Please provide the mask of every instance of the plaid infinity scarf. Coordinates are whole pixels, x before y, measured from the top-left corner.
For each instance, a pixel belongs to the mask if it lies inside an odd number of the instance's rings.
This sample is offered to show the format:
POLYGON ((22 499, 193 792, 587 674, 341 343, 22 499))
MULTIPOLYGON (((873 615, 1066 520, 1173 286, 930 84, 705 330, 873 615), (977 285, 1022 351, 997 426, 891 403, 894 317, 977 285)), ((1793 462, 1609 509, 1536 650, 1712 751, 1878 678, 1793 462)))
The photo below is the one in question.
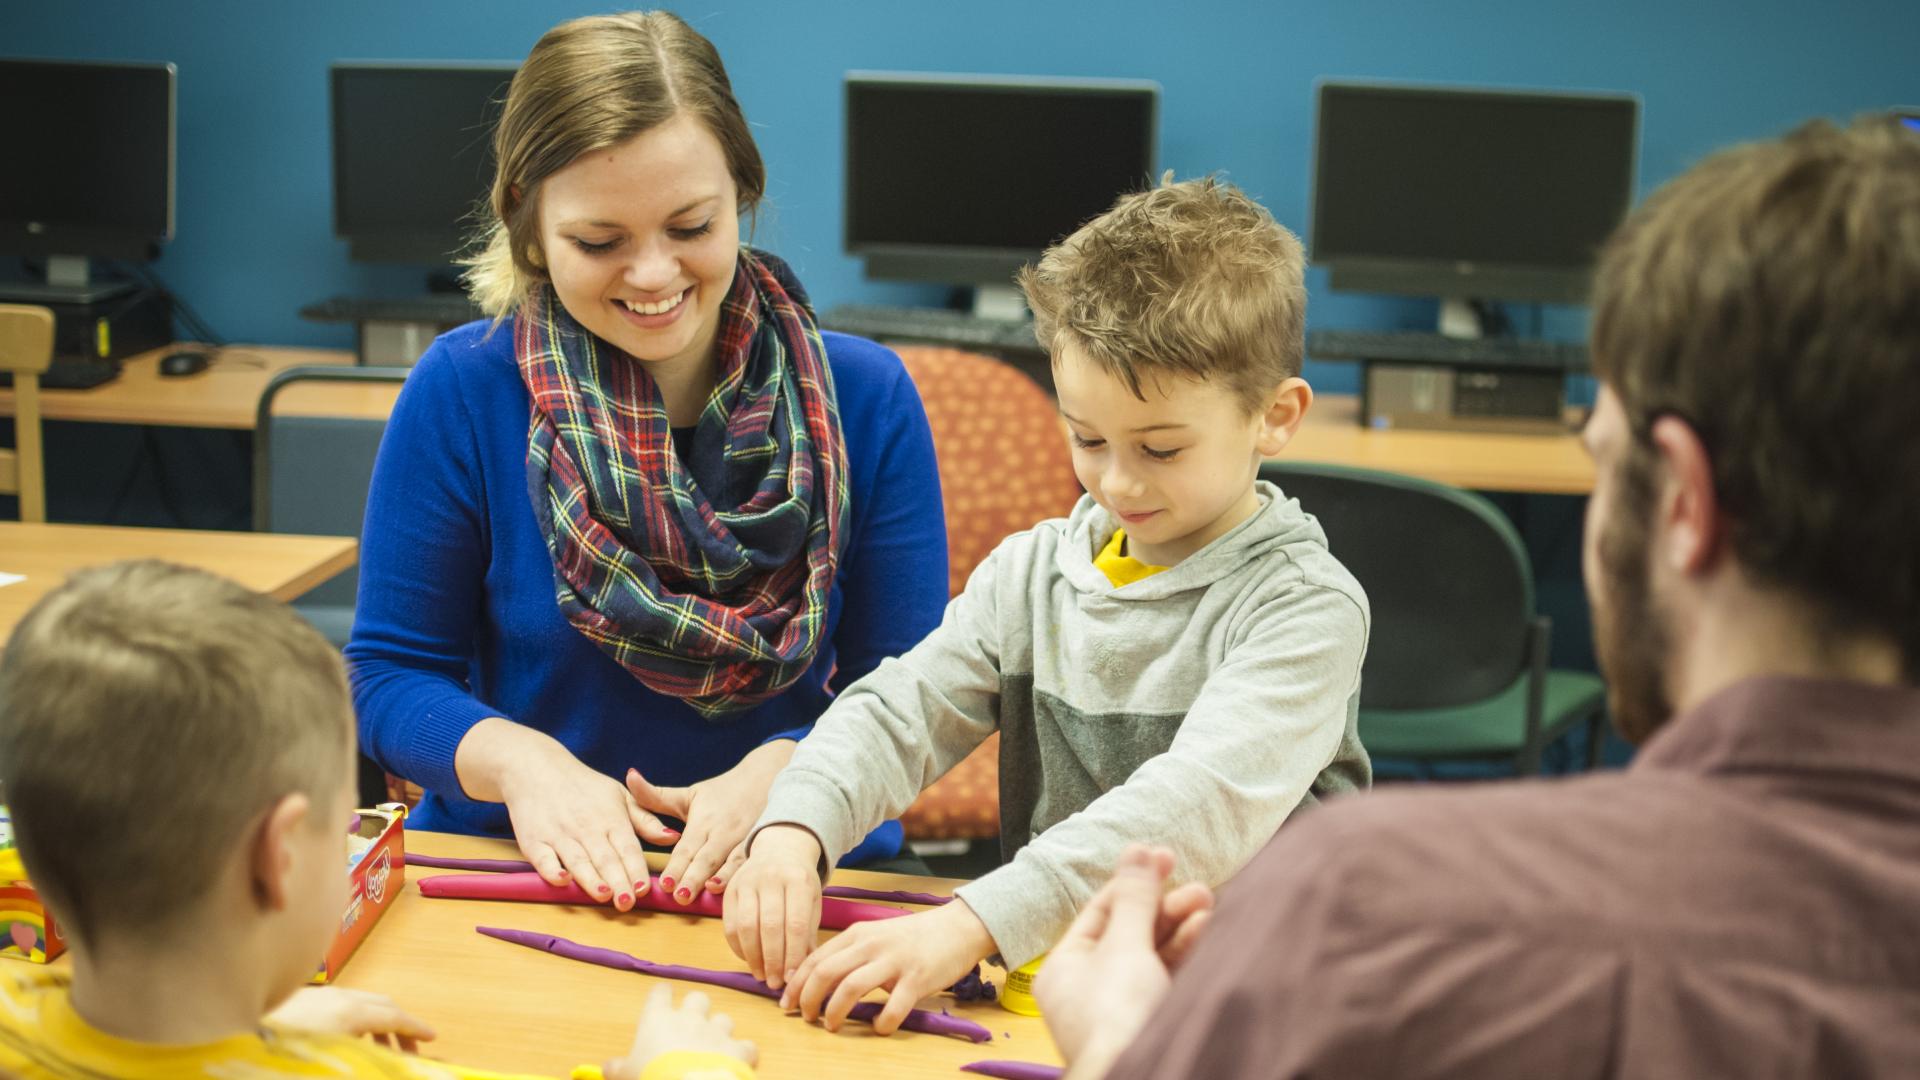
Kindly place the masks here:
POLYGON ((715 347, 720 370, 683 461, 675 449, 665 405, 644 365, 590 333, 569 315, 548 286, 537 290, 519 314, 515 340, 517 362, 533 403, 526 471, 532 506, 554 562, 558 604, 570 623, 652 690, 683 699, 708 719, 752 706, 786 689, 810 666, 824 633, 829 593, 844 542, 849 503, 845 453, 832 380, 807 295, 784 263, 771 255, 742 247, 733 285, 721 306, 715 347))

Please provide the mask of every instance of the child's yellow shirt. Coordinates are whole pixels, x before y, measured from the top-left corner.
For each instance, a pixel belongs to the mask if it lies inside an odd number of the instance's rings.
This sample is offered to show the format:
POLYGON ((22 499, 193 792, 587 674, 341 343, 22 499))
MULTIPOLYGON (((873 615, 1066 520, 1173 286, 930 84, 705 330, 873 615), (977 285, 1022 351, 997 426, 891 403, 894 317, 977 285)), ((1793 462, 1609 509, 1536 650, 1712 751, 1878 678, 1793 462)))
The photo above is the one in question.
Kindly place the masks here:
POLYGON ((167 1046, 123 1040, 98 1031, 73 1010, 69 995, 70 977, 64 972, 22 966, 0 973, 0 1074, 27 1080, 112 1077, 118 1080, 166 1080, 213 1077, 247 1080, 254 1078, 376 1078, 398 1080, 508 1080, 507 1075, 462 1068, 390 1051, 365 1039, 278 1031, 269 1028, 204 1044, 167 1046))
POLYGON ((1168 567, 1151 565, 1123 553, 1126 539, 1124 530, 1116 530, 1112 538, 1096 556, 1094 562, 1115 588, 1124 586, 1165 571, 1168 567))

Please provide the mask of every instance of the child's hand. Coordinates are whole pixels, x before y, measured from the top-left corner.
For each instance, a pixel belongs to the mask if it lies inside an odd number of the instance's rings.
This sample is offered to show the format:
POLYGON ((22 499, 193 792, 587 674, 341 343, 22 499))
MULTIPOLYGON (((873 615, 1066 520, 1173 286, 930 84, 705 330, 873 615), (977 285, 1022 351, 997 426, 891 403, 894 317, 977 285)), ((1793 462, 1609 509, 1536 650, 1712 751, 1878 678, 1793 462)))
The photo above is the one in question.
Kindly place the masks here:
POLYGON ((731 949, 746 962, 753 975, 778 990, 814 947, 821 915, 820 844, 810 831, 799 826, 775 825, 762 830, 753 841, 751 853, 724 892, 723 917, 724 932, 731 949))
POLYGON ((724 1014, 709 1015, 709 1000, 703 992, 689 992, 676 1008, 669 984, 662 982, 655 986, 641 1014, 629 1055, 607 1062, 602 1069, 606 1080, 636 1080, 649 1062, 660 1055, 676 1051, 720 1054, 736 1058, 750 1066, 757 1062, 757 1049, 752 1041, 734 1038, 732 1018, 724 1014))
POLYGON ((298 990, 265 1018, 273 1026, 314 1033, 356 1036, 371 1036, 384 1043, 393 1040, 404 1052, 414 1052, 416 1040, 432 1040, 435 1032, 422 1021, 401 1010, 391 998, 372 992, 334 987, 309 987, 298 990))
POLYGON ((947 905, 908 916, 856 924, 813 952, 798 968, 780 1002, 785 1009, 798 1009, 806 1021, 821 1019, 829 1030, 838 1030, 851 1008, 873 989, 884 988, 890 993, 887 1003, 871 1023, 875 1033, 885 1036, 896 1030, 920 998, 942 991, 972 971, 976 964, 994 951, 995 945, 984 924, 961 899, 947 905))

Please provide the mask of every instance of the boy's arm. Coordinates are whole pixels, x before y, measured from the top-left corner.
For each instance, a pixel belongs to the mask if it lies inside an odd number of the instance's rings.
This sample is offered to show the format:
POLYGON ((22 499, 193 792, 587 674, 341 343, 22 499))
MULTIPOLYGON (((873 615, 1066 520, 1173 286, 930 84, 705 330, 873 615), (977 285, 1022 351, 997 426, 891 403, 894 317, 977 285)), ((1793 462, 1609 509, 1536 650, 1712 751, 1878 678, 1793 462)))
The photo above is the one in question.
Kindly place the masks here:
POLYGON ((1018 536, 999 547, 976 569, 963 593, 949 604, 940 626, 903 656, 888 660, 843 693, 823 715, 771 787, 767 807, 749 835, 749 851, 760 830, 775 824, 799 825, 814 834, 823 850, 822 874, 873 827, 905 810, 919 793, 965 757, 997 728, 999 707, 1000 667, 996 582, 1009 546, 1024 539, 1018 536))
POLYGON ((1365 646, 1368 618, 1355 600, 1335 590, 1302 586, 1264 614, 1205 682, 1168 750, 1142 764, 1129 779, 1030 842, 1012 862, 956 890, 986 926, 1010 969, 1045 952, 1103 883, 1129 842, 1164 846, 1176 852, 1175 880, 1216 885, 1228 879, 1268 841, 1337 753, 1350 722, 1365 646))

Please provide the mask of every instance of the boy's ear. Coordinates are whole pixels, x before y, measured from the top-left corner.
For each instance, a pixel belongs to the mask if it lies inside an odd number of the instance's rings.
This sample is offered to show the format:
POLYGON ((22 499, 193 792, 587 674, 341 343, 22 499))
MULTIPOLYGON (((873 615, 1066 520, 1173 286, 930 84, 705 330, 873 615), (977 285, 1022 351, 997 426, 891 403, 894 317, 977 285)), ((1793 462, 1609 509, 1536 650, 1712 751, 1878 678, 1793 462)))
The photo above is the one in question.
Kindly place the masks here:
POLYGON ((1280 453, 1291 440, 1312 404, 1313 393, 1308 383, 1300 377, 1291 377, 1282 382, 1275 390, 1262 417, 1257 446, 1262 457, 1271 457, 1280 453))
POLYGON ((249 874, 256 902, 266 911, 283 911, 290 901, 297 849, 293 843, 296 830, 307 828, 313 809, 308 794, 289 793, 273 804, 261 822, 250 845, 249 874))

